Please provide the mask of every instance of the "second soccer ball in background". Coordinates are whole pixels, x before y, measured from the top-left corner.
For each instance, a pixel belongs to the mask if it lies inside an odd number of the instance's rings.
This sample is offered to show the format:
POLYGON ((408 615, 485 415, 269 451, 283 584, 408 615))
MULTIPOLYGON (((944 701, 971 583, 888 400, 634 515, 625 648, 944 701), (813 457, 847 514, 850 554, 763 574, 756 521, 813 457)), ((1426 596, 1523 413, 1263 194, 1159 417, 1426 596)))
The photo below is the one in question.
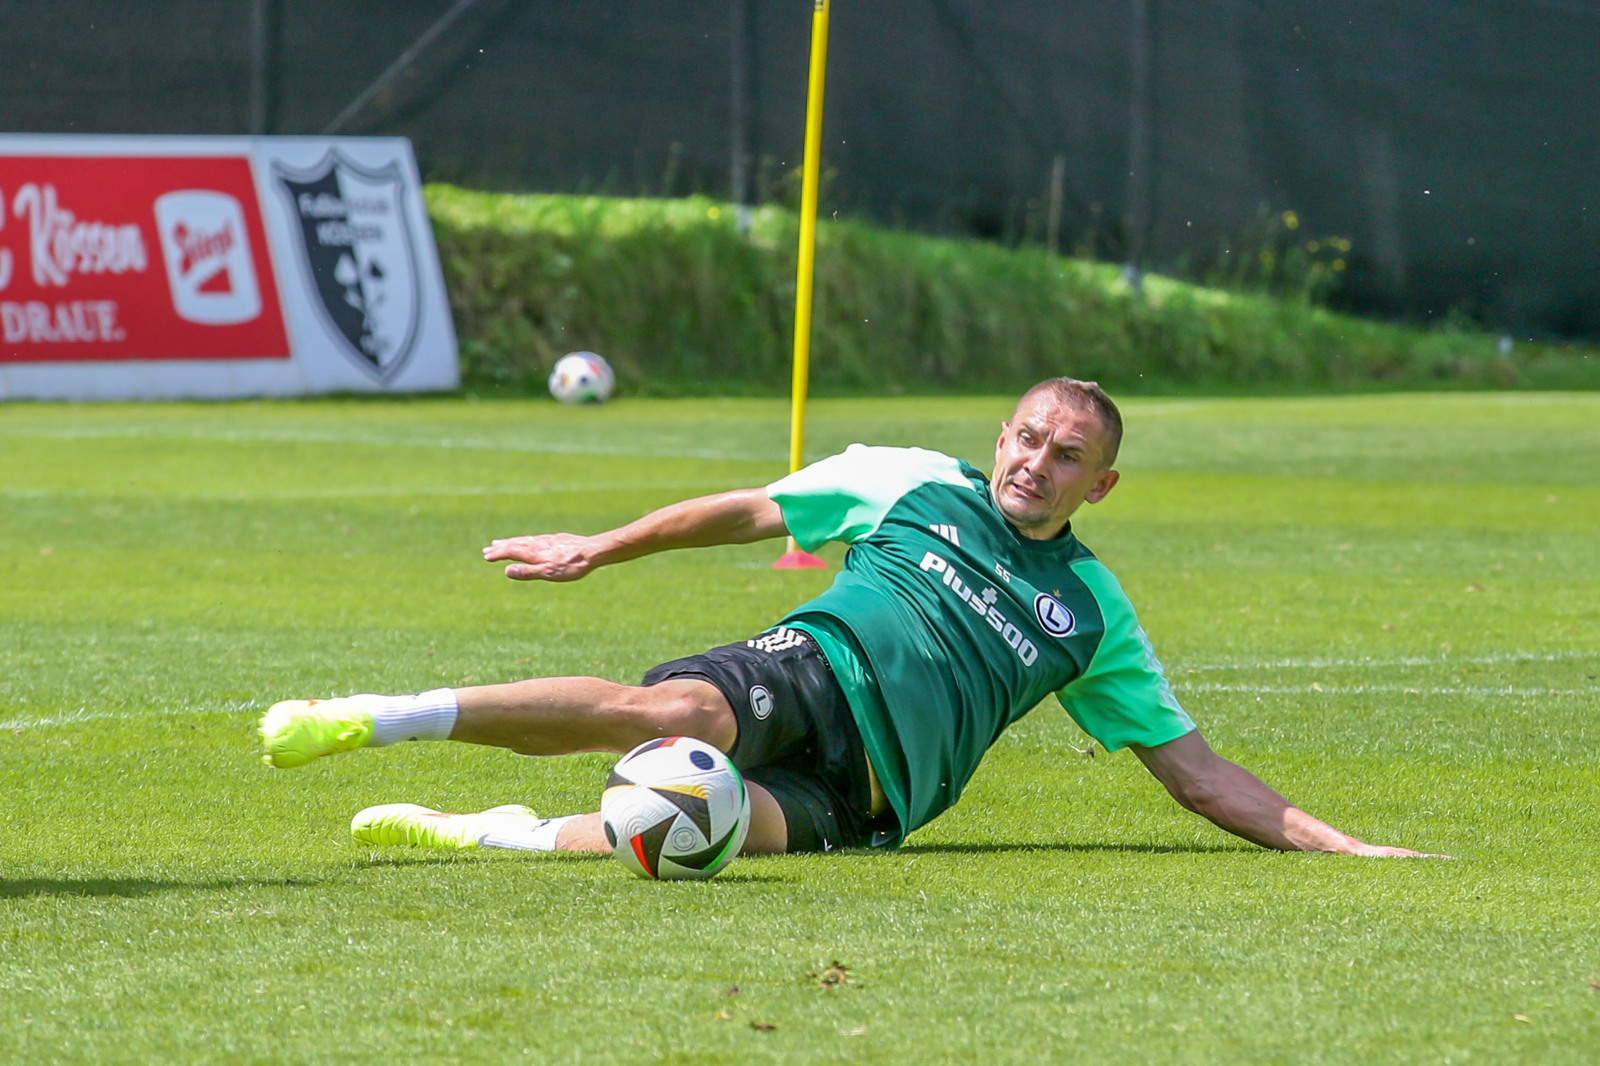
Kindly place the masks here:
POLYGON ((614 372, 604 358, 594 352, 582 351, 567 354, 557 361, 549 378, 548 385, 551 395, 564 404, 599 404, 609 399, 615 386, 614 372))

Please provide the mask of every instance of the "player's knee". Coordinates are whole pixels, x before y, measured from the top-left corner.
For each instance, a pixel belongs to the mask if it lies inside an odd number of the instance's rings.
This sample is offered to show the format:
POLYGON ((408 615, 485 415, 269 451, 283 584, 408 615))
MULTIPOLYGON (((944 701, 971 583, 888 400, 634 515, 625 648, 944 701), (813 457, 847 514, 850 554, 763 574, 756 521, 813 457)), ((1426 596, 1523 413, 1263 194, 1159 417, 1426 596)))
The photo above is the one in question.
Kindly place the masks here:
POLYGON ((737 733, 736 719, 725 697, 711 683, 697 680, 670 680, 643 689, 651 726, 656 735, 676 735, 696 737, 725 750, 730 747, 737 733))

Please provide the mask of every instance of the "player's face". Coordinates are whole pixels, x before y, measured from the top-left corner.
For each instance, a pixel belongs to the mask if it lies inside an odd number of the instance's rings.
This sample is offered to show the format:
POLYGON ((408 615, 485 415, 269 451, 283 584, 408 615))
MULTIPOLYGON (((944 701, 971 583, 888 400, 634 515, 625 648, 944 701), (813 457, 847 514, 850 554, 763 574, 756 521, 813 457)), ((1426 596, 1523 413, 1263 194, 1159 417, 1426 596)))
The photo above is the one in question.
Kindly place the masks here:
POLYGON ((1120 476, 1103 462, 1106 433, 1097 415, 1091 412, 1081 412, 1045 394, 1026 402, 1002 428, 997 444, 991 487, 995 501, 1004 516, 1026 537, 1045 540, 1057 535, 1082 503, 1096 503, 1109 492, 1120 476))

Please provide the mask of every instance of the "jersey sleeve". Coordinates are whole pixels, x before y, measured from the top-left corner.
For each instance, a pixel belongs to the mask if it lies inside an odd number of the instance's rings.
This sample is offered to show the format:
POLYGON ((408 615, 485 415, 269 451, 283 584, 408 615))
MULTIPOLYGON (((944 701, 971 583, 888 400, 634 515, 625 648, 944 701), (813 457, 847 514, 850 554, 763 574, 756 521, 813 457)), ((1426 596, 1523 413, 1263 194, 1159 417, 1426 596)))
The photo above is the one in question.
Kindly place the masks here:
POLYGON ((1105 625, 1102 640, 1085 672, 1058 692, 1058 700, 1082 729, 1111 752, 1130 744, 1151 747, 1179 738, 1196 727, 1177 700, 1131 604, 1114 576, 1096 559, 1073 564, 1073 571, 1086 583, 1099 605, 1105 625))
POLYGON ((811 464, 767 486, 768 495, 779 504, 787 529, 801 547, 809 552, 830 539, 852 544, 875 531, 894 504, 909 491, 932 480, 967 485, 958 460, 926 449, 880 447, 852 444, 843 452, 811 464))

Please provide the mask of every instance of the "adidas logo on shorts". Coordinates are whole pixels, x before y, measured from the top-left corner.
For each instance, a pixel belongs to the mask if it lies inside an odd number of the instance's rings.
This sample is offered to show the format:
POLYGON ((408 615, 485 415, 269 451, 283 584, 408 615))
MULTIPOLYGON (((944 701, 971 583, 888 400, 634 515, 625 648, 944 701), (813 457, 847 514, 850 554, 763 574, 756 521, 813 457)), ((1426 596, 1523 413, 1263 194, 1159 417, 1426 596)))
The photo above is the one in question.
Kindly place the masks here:
POLYGON ((747 640, 747 646, 770 654, 790 649, 805 644, 809 638, 802 632, 783 625, 756 638, 747 640))

